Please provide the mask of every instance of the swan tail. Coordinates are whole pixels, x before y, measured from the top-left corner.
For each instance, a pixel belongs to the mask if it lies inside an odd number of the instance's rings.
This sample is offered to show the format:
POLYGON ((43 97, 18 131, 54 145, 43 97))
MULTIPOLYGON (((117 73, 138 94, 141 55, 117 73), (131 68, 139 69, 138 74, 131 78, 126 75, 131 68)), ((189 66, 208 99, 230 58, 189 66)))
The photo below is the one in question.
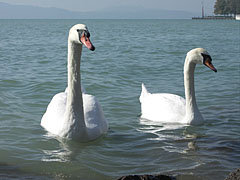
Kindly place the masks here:
POLYGON ((150 94, 144 84, 142 82, 142 89, 141 94, 139 99, 141 103, 143 99, 143 98, 150 94))

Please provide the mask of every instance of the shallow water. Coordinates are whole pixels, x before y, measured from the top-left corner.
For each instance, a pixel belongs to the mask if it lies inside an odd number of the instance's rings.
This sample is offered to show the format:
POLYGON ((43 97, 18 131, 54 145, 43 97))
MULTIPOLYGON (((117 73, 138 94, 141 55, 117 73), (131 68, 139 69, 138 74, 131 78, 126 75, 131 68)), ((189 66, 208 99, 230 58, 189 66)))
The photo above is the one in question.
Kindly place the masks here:
POLYGON ((175 20, 0 20, 0 167, 0 178, 11 179, 58 179, 111 180, 123 175, 132 174, 162 173, 176 175, 180 179, 202 180, 223 179, 227 176, 229 172, 240 166, 240 61, 240 21, 213 21, 175 20), (50 136, 40 125, 41 118, 52 97, 57 93, 65 90, 67 82, 67 37, 69 28, 76 23, 84 23, 88 25, 92 41, 96 47, 96 52, 91 52, 84 48, 81 67, 82 81, 87 92, 96 96, 101 104, 110 127, 108 134, 91 143, 78 143, 55 138, 50 136), (203 47, 208 50, 218 71, 216 74, 204 66, 197 66, 196 70, 195 87, 198 106, 205 120, 205 124, 197 127, 152 123, 148 121, 139 119, 140 111, 140 105, 138 99, 141 89, 141 82, 145 83, 150 92, 166 92, 178 94, 184 97, 183 80, 183 63, 187 51, 196 47, 203 47))

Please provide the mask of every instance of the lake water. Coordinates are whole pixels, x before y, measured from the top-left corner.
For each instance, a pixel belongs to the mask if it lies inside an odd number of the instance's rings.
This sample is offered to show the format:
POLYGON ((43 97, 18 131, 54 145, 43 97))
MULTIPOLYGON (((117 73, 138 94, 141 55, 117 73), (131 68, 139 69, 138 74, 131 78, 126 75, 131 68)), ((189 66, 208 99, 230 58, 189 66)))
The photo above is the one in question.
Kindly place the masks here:
POLYGON ((0 20, 0 168, 0 179, 52 179, 113 180, 121 176, 129 174, 152 174, 161 173, 175 175, 182 180, 203 180, 224 179, 233 170, 240 167, 240 21, 226 21, 162 20, 0 20), (110 127, 108 134, 91 143, 79 143, 51 137, 40 125, 40 121, 52 97, 57 93, 65 90, 67 83, 67 43, 68 31, 71 26, 78 23, 87 23, 91 35, 91 39, 97 50, 92 53, 83 47, 81 70, 83 84, 87 92, 96 96, 101 104, 110 127), (218 72, 214 72, 204 66, 198 65, 195 72, 195 87, 198 106, 205 120, 204 125, 195 127, 189 126, 170 125, 145 121, 140 119, 140 104, 138 99, 141 91, 141 83, 144 82, 150 92, 168 92, 184 96, 183 77, 183 65, 186 53, 191 49, 197 47, 206 48, 211 55, 218 72))

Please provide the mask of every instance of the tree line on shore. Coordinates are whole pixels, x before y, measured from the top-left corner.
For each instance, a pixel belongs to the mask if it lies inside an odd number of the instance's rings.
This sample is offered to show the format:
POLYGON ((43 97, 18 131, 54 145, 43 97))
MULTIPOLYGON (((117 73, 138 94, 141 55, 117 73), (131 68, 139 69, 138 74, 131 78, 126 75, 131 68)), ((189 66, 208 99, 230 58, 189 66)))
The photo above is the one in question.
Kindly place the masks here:
POLYGON ((214 14, 219 15, 233 15, 235 16, 236 14, 240 14, 240 0, 217 0, 214 7, 214 14))

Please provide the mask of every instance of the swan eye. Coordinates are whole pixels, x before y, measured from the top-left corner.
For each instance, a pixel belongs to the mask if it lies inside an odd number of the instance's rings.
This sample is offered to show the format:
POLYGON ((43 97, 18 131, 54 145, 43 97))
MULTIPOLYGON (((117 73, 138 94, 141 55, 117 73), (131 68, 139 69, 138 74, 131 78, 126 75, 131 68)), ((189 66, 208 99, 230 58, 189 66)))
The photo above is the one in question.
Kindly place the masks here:
POLYGON ((83 32, 85 36, 89 38, 90 37, 90 33, 86 30, 77 29, 77 31, 81 37, 83 34, 83 32))
POLYGON ((90 33, 86 30, 77 29, 77 31, 79 35, 79 40, 81 43, 81 38, 83 35, 84 33, 85 39, 86 41, 88 37, 89 38, 90 37, 90 33))
POLYGON ((77 32, 80 34, 82 34, 83 30, 77 29, 77 32))
POLYGON ((201 54, 203 57, 203 63, 204 65, 206 61, 212 62, 212 59, 210 55, 208 55, 201 53, 201 54))

